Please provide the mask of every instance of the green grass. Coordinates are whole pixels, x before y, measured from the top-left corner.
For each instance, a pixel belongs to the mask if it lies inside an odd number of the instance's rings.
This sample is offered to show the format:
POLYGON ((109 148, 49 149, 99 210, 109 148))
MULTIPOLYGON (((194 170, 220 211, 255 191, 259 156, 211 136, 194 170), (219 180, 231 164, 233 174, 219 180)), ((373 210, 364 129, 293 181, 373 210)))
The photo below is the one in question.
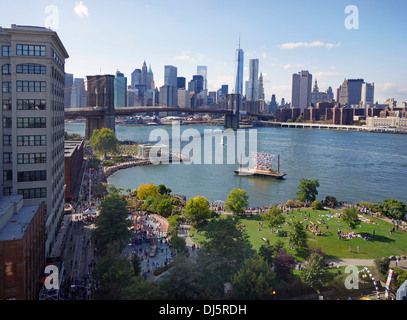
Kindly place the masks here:
MULTIPOLYGON (((390 235, 389 228, 393 226, 389 223, 371 216, 363 215, 363 216, 378 223, 376 224, 361 222, 354 232, 363 236, 366 232, 371 236, 375 232, 376 237, 367 242, 362 238, 344 239, 338 240, 337 230, 339 226, 343 233, 348 233, 348 225, 339 218, 329 218, 324 215, 330 214, 328 210, 321 210, 301 209, 301 211, 295 211, 288 215, 284 214, 287 222, 291 223, 296 220, 302 220, 305 227, 311 221, 315 223, 320 219, 324 219, 325 223, 318 226, 325 234, 325 236, 317 236, 307 231, 309 247, 317 249, 320 248, 326 253, 326 259, 344 258, 355 259, 373 259, 377 257, 381 257, 393 255, 407 255, 407 233, 400 230, 394 232, 390 235), (310 214, 309 221, 303 219, 310 214), (357 252, 357 246, 360 246, 360 253, 357 252), (323 229, 326 225, 330 229, 323 229), (349 252, 349 246, 351 246, 351 252, 349 252)), ((284 243, 287 251, 294 254, 294 252, 288 248, 288 238, 279 236, 270 229, 262 219, 262 215, 255 215, 251 218, 241 217, 240 222, 248 235, 253 248, 257 250, 264 242, 262 238, 269 239, 272 245, 279 239, 284 243), (259 226, 259 222, 263 222, 263 226, 258 230, 259 226)), ((204 229, 199 230, 201 235, 198 235, 196 229, 192 229, 193 239, 200 246, 205 239, 204 229)), ((291 227, 281 224, 280 232, 289 232, 291 227)), ((333 213, 343 211, 341 210, 329 210, 333 213)))

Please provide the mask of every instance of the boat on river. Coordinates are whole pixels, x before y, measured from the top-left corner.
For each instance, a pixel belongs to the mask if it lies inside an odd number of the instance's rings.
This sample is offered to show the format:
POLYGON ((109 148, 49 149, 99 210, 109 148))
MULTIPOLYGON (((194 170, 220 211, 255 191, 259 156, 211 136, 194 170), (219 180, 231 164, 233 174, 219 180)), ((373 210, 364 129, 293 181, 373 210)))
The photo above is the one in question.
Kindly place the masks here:
POLYGON ((256 153, 252 155, 254 164, 253 167, 243 168, 241 163, 239 169, 234 171, 235 174, 241 176, 251 176, 268 178, 277 179, 284 179, 286 173, 280 171, 280 156, 278 153, 278 166, 277 170, 272 170, 272 164, 274 157, 274 155, 267 154, 263 153, 256 153))

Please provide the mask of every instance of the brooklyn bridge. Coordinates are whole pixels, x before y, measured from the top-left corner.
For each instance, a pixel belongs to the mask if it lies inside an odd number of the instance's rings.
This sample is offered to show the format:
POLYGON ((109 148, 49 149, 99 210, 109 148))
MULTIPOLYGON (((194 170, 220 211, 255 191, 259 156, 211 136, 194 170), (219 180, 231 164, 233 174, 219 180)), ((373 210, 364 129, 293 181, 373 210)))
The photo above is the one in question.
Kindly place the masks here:
POLYGON ((80 117, 86 118, 85 139, 89 139, 91 136, 94 129, 100 129, 106 127, 115 130, 115 118, 119 116, 133 116, 139 114, 160 113, 158 114, 181 113, 193 114, 197 113, 206 114, 219 114, 224 115, 224 125, 225 129, 230 128, 238 129, 241 116, 247 116, 265 120, 272 118, 272 115, 252 112, 248 112, 244 110, 240 110, 239 107, 234 107, 230 104, 230 108, 221 107, 213 107, 183 108, 177 107, 155 106, 122 107, 111 108, 99 107, 69 108, 65 110, 65 119, 72 119, 80 117))
POLYGON ((95 129, 108 128, 115 131, 115 119, 119 116, 133 116, 139 114, 145 114, 158 113, 159 116, 173 115, 181 113, 191 114, 195 113, 210 114, 224 114, 224 125, 225 129, 229 128, 238 129, 242 116, 249 116, 256 117, 261 120, 266 120, 272 118, 271 115, 259 113, 259 109, 248 106, 242 108, 242 98, 240 94, 226 94, 223 100, 215 105, 210 107, 206 106, 193 108, 183 108, 171 106, 148 106, 126 107, 114 107, 114 75, 99 75, 95 76, 87 76, 87 107, 79 108, 65 108, 65 119, 82 117, 86 118, 85 139, 89 140, 95 129))

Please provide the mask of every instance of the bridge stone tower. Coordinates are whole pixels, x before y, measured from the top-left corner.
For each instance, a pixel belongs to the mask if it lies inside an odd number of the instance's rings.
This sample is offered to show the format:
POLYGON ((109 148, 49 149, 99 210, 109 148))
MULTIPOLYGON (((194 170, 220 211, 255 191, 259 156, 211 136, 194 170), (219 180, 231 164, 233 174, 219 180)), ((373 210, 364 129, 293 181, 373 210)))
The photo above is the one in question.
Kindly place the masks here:
POLYGON ((239 129, 240 112, 240 108, 242 97, 240 94, 227 94, 225 95, 224 104, 224 109, 233 111, 233 113, 231 114, 225 114, 224 127, 226 129, 230 128, 235 129, 239 129))
POLYGON ((88 117, 86 119, 85 139, 88 140, 91 138, 92 134, 95 129, 108 128, 115 131, 115 120, 114 97, 114 75, 97 75, 93 76, 87 76, 87 107, 91 107, 102 111, 102 116, 88 117))

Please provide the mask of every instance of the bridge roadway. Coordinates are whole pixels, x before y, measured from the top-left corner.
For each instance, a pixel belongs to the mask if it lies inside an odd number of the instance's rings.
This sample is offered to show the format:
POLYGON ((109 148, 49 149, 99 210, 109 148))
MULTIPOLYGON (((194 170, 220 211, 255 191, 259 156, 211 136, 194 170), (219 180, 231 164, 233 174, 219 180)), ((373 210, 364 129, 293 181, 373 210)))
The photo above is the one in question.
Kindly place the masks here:
MULTIPOLYGON (((215 108, 206 107, 200 108, 184 108, 174 107, 152 106, 142 106, 138 107, 120 107, 114 108, 114 112, 115 116, 130 116, 136 114, 156 112, 174 112, 195 113, 218 114, 233 114, 232 110, 221 109, 215 108)), ((96 117, 103 117, 107 114, 103 107, 86 107, 84 108, 69 108, 65 109, 65 117, 68 118, 84 117, 89 118, 96 117)), ((268 118, 272 117, 271 115, 248 112, 241 110, 240 114, 245 115, 264 118, 268 118)))

